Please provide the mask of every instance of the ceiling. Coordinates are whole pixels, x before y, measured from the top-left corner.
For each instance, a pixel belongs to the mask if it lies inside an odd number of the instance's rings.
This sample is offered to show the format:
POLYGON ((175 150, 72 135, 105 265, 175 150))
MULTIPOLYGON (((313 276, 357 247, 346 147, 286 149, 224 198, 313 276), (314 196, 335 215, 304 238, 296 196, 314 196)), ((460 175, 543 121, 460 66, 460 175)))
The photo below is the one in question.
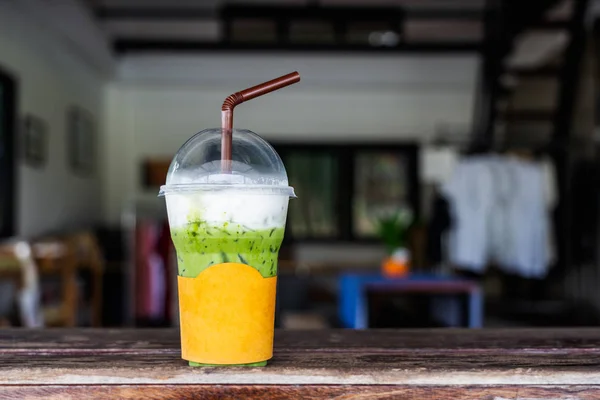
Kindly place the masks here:
MULTIPOLYGON (((117 53, 169 51, 197 51, 225 49, 324 50, 390 50, 440 52, 471 52, 480 50, 485 36, 485 0, 240 0, 236 1, 212 0, 86 0, 117 53)), ((569 18, 574 0, 564 0, 547 10, 543 19, 545 26, 533 27, 521 33, 512 52, 521 58, 512 62, 519 66, 532 64, 563 47, 568 40, 565 23, 569 18)))

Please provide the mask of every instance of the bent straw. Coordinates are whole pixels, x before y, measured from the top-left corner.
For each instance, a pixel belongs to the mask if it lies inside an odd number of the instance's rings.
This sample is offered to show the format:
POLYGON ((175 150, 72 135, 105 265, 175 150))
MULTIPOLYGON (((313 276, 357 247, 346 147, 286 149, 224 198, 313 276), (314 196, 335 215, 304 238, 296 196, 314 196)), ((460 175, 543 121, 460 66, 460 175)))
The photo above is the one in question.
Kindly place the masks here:
POLYGON ((235 93, 227 97, 223 103, 222 108, 222 131, 221 152, 222 170, 225 172, 231 172, 232 148, 233 112, 236 105, 295 83, 300 82, 300 76, 298 72, 294 72, 269 81, 235 93))

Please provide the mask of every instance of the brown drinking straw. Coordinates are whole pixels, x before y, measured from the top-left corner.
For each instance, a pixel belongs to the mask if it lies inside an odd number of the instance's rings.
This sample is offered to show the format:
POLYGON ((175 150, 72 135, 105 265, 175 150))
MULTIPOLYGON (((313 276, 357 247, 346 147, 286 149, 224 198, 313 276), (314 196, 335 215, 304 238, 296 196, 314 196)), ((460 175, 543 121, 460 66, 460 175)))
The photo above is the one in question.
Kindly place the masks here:
POLYGON ((223 171, 227 172, 231 171, 232 149, 233 113, 234 106, 257 97, 296 83, 300 81, 300 76, 297 71, 272 80, 235 93, 226 98, 222 106, 222 140, 221 145, 222 149, 221 158, 223 171))

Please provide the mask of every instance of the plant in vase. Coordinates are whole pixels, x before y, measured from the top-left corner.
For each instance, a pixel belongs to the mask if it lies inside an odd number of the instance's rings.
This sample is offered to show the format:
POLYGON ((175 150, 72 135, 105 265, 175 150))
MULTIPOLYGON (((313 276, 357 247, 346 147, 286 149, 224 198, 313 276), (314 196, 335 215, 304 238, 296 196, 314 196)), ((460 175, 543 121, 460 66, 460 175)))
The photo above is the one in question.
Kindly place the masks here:
POLYGON ((377 218, 375 224, 377 233, 384 243, 386 248, 387 256, 382 263, 382 271, 384 275, 392 277, 404 276, 409 273, 410 261, 410 252, 407 246, 408 232, 413 219, 412 214, 408 209, 398 209, 390 212, 387 212, 377 218))

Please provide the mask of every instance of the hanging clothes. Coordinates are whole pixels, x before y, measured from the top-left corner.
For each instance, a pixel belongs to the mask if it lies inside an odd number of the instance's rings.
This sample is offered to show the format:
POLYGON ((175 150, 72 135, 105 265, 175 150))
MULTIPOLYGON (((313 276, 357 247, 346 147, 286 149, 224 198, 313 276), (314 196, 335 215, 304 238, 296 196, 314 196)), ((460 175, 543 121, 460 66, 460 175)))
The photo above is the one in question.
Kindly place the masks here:
POLYGON ((451 230, 448 253, 450 262, 462 270, 478 273, 482 273, 490 262, 506 272, 526 278, 544 278, 555 257, 553 247, 550 217, 552 209, 556 202, 556 192, 552 168, 546 165, 513 157, 493 155, 469 157, 460 163, 453 176, 442 188, 450 203, 451 217, 454 222, 451 230))
POLYGON ((442 192, 449 200, 453 225, 449 238, 448 256, 451 263, 472 272, 481 273, 487 265, 489 250, 489 216, 492 212, 493 202, 493 182, 490 170, 485 166, 486 158, 471 157, 460 162, 451 179, 442 188, 442 192))
POLYGON ((504 212, 508 228, 506 232, 507 250, 506 256, 498 266, 507 272, 515 274, 525 278, 543 278, 546 274, 549 266, 548 235, 548 218, 546 207, 543 172, 540 166, 531 162, 508 158, 504 162, 512 183, 511 188, 512 192, 504 212))
POLYGON ((488 261, 500 266, 510 264, 512 259, 510 259, 512 250, 510 227, 509 222, 506 217, 507 211, 512 198, 515 183, 511 174, 503 158, 496 156, 489 156, 484 164, 490 171, 491 178, 493 182, 493 187, 491 193, 493 200, 492 210, 488 216, 490 220, 488 225, 489 245, 488 261))

